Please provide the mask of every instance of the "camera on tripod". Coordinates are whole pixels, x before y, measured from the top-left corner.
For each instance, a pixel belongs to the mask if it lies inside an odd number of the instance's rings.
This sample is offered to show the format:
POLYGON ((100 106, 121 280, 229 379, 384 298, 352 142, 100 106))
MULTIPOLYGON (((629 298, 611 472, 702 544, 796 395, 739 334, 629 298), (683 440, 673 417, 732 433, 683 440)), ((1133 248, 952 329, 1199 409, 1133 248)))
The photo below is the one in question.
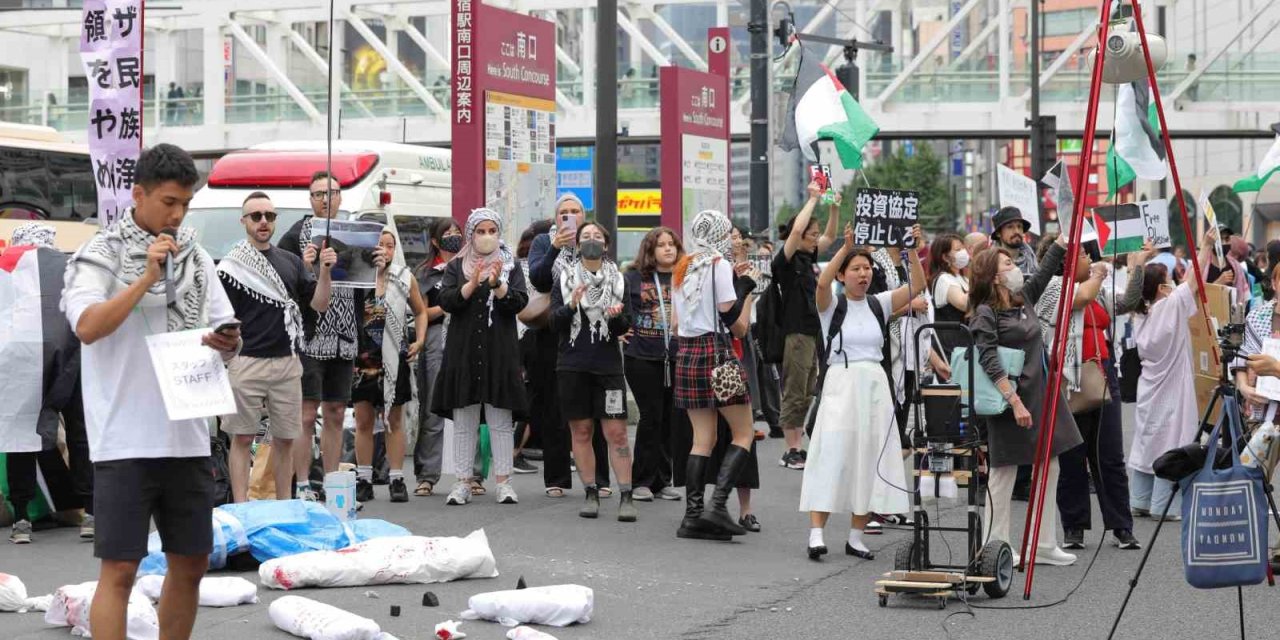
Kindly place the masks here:
POLYGON ((1244 304, 1231 305, 1229 323, 1225 326, 1220 328, 1218 333, 1221 356, 1225 372, 1225 365, 1235 360, 1239 355, 1239 351, 1243 344, 1246 327, 1245 323, 1246 313, 1244 304))

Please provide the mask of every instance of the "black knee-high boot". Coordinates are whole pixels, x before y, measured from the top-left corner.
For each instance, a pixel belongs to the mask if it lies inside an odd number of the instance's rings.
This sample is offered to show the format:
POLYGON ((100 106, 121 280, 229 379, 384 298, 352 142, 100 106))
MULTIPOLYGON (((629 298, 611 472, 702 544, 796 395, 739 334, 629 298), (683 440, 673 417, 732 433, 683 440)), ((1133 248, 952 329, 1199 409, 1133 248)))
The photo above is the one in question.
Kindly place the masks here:
POLYGON ((708 527, 700 519, 704 509, 704 490, 705 484, 703 480, 709 458, 701 455, 689 455, 687 460, 685 489, 686 493, 686 513, 677 532, 678 538, 684 538, 726 541, 732 539, 729 534, 720 532, 717 527, 708 527))
POLYGON ((712 527, 732 535, 743 535, 747 532, 731 518, 727 510, 727 503, 730 492, 735 489, 738 476, 749 457, 749 451, 738 446, 730 445, 727 449, 719 472, 709 508, 703 511, 700 521, 704 527, 712 527))

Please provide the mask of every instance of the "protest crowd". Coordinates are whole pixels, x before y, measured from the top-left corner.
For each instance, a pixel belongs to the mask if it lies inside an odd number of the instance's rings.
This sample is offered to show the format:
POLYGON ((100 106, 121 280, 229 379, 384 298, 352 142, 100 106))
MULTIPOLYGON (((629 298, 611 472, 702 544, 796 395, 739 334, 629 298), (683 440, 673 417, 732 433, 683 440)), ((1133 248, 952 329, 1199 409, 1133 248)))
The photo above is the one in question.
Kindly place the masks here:
MULTIPOLYGON (((28 514, 41 470, 59 510, 84 509, 79 531, 103 563, 91 613, 95 635, 119 638, 138 566, 157 550, 147 542, 153 519, 168 572, 158 622, 162 637, 188 637, 214 541, 209 524, 215 505, 273 499, 332 504, 332 474, 353 469, 355 509, 377 499, 443 512, 483 499, 517 505, 512 474, 542 474, 545 500, 577 499, 581 518, 666 518, 677 537, 726 542, 770 526, 751 504, 761 487, 758 442, 775 437, 786 443, 778 465, 804 475, 795 508, 808 515, 807 559, 823 561, 830 515, 849 516, 845 554, 874 561, 866 536, 912 521, 912 388, 952 380, 953 351, 968 343, 958 332, 916 329, 934 322, 963 323, 974 340, 977 369, 989 377, 1009 407, 987 425, 990 539, 1011 542, 1011 505, 1032 462, 1049 386, 1040 365, 1007 376, 1003 353, 1015 349, 1037 364, 1050 356, 1065 273, 1075 272, 1063 381, 1047 474, 1044 526, 1034 563, 1071 566, 1090 529, 1093 494, 1116 547, 1139 550, 1133 519, 1167 515, 1172 485, 1152 472, 1155 457, 1192 439, 1199 425, 1187 334, 1198 284, 1185 260, 1147 245, 1126 255, 1108 256, 1086 241, 1076 264, 1065 264, 1067 239, 1047 233, 1035 248, 1020 210, 1001 208, 989 234, 906 233, 905 247, 862 246, 814 181, 804 207, 778 230, 777 241, 753 236, 716 210, 698 212, 684 237, 665 226, 649 230, 628 265, 609 258, 613 238, 570 193, 508 246, 503 215, 477 207, 464 222, 438 217, 429 225, 427 260, 405 265, 390 227, 367 250, 375 276, 357 287, 339 279, 338 237, 327 230, 344 197, 337 181, 320 169, 309 182, 311 213, 285 231, 269 194, 253 192, 242 203, 243 238, 216 264, 183 219, 199 177, 190 156, 179 147, 160 143, 139 158, 133 208, 69 257, 54 249, 54 229, 36 222, 21 226, 0 256, 0 266, 37 260, 27 296, 41 314, 44 331, 35 351, 0 344, 0 350, 44 372, 0 424, 14 518, 8 540, 39 548, 28 514), (169 418, 163 386, 204 375, 195 361, 159 373, 153 336, 184 334, 225 368, 235 407, 215 420, 169 418), (1124 442, 1120 403, 1136 402, 1135 436, 1124 442), (685 501, 682 514, 637 507, 655 501, 685 501)), ((1232 287, 1251 304, 1244 346, 1232 369, 1255 420, 1265 402, 1253 385, 1275 362, 1259 354, 1273 327, 1278 241, 1260 253, 1226 227, 1206 234, 1199 256, 1206 282, 1232 287), (1211 249, 1219 235, 1229 249, 1220 260, 1211 249)))

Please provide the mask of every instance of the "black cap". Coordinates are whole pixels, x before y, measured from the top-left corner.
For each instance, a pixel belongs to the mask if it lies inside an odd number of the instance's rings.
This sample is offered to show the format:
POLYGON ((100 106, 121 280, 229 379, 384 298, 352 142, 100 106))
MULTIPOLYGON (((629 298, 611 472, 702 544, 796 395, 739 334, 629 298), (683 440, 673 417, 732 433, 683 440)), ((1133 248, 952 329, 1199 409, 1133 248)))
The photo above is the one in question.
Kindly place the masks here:
POLYGON ((1008 206, 1000 209, 992 218, 992 235, 998 233, 1003 226, 1013 222, 1019 222, 1023 224, 1024 230, 1028 227, 1023 217, 1021 211, 1016 207, 1008 206))
POLYGON ((1235 235, 1231 227, 1224 223, 1220 223, 1216 226, 1220 236, 1225 239, 1228 235, 1229 236, 1235 235))

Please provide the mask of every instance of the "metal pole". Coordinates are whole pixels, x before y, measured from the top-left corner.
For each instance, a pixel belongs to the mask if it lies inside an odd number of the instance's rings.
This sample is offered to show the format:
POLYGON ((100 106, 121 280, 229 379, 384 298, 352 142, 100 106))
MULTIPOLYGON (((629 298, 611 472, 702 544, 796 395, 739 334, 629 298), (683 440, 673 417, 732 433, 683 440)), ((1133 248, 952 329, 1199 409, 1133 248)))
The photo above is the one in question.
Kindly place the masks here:
POLYGON ((1040 36, 1040 0, 1030 0, 1030 108, 1031 114, 1029 122, 1031 129, 1030 147, 1031 151, 1032 177, 1038 184, 1041 177, 1047 172, 1050 167, 1042 167, 1037 161, 1042 142, 1043 132, 1041 125, 1040 96, 1040 82, 1039 84, 1041 47, 1040 36))
POLYGON ((750 228, 753 233, 761 233, 769 230, 771 201, 770 186, 770 125, 769 4, 769 0, 751 0, 749 30, 751 37, 751 62, 750 77, 751 107, 749 188, 750 200, 750 228))
POLYGON ((596 75, 596 174, 595 195, 596 219, 608 232, 613 239, 609 247, 610 256, 616 259, 618 242, 617 237, 617 119, 617 57, 618 5, 617 0, 600 0, 597 4, 596 27, 596 50, 597 54, 596 75))

